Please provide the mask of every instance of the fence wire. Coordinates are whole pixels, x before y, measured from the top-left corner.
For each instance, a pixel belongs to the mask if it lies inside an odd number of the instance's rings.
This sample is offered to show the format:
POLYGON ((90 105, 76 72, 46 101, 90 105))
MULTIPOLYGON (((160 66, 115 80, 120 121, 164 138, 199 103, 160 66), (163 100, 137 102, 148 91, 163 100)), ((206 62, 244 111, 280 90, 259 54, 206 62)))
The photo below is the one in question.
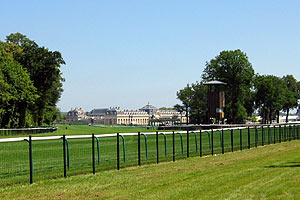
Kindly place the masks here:
POLYGON ((121 168, 152 163, 166 162, 190 157, 211 155, 242 150, 259 146, 294 140, 299 139, 299 125, 285 126, 259 126, 252 128, 243 128, 212 130, 207 131, 171 132, 143 133, 139 138, 137 133, 125 134, 119 136, 119 158, 117 150, 117 139, 115 134, 106 135, 90 136, 65 136, 65 143, 63 137, 57 136, 54 137, 34 138, 30 143, 28 138, 9 139, 0 139, 0 186, 5 185, 30 182, 30 176, 35 181, 72 175, 89 173, 110 169, 116 169, 118 165, 121 168))

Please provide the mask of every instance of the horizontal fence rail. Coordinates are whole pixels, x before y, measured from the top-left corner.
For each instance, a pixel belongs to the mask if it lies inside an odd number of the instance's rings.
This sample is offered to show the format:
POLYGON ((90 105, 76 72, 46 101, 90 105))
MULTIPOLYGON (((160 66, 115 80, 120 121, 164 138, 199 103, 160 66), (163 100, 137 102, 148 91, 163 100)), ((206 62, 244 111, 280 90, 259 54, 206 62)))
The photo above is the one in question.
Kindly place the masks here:
POLYGON ((34 134, 47 133, 56 131, 58 129, 55 127, 44 127, 42 128, 18 128, 0 129, 0 136, 20 135, 29 134, 34 134))
POLYGON ((236 151, 242 151, 245 149, 299 139, 299 124, 285 124, 281 125, 267 125, 229 128, 193 131, 147 132, 106 134, 98 135, 94 134, 90 135, 58 136, 53 136, 6 138, 0 139, 0 185, 5 185, 28 182, 32 183, 36 180, 40 180, 61 177, 66 177, 78 174, 95 173, 98 171, 115 168, 119 170, 125 167, 153 163, 172 161, 189 157, 213 155, 236 151))

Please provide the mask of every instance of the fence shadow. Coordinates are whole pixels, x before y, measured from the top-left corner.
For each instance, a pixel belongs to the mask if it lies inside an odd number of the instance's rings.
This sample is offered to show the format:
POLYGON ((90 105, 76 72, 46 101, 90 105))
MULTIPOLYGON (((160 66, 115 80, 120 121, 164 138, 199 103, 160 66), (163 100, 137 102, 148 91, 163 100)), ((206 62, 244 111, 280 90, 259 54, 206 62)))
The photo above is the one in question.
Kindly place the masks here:
POLYGON ((264 166, 264 168, 295 168, 299 167, 300 169, 300 162, 287 162, 287 163, 279 165, 274 165, 264 166))

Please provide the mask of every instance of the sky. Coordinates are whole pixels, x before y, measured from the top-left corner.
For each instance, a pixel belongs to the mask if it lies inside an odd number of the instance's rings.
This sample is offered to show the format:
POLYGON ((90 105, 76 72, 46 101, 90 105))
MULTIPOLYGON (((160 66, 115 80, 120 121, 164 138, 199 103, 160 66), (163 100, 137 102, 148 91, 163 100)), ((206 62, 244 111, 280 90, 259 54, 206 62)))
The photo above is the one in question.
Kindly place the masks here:
POLYGON ((63 86, 64 91, 58 104, 61 111, 68 111, 73 107, 80 107, 87 111, 97 108, 113 107, 117 106, 126 109, 139 109, 149 102, 156 107, 171 107, 180 102, 176 97, 176 92, 188 84, 201 80, 201 75, 206 63, 218 55, 221 51, 240 49, 247 55, 256 73, 277 75, 281 77, 288 74, 293 74, 296 79, 300 81, 300 0, 189 0, 89 0, 85 1, 67 0, 30 0, 22 1, 0 0, 0 40, 4 40, 8 34, 19 32, 52 51, 60 51, 67 65, 61 65, 61 70, 65 79, 63 86))

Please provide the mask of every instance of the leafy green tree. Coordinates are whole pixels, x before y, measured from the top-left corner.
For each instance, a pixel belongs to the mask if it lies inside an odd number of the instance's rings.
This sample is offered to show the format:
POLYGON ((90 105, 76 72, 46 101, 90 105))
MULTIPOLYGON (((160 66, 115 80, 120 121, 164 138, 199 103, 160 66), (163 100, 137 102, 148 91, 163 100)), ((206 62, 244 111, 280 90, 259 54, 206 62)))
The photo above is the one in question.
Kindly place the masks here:
POLYGON ((279 121, 279 114, 280 110, 282 110, 286 101, 286 92, 288 91, 287 86, 284 81, 284 80, 279 77, 278 77, 271 75, 256 75, 254 83, 255 87, 255 93, 256 101, 255 99, 256 108, 258 108, 260 114, 263 119, 263 123, 271 123, 273 118, 274 119, 275 119, 277 115, 277 121, 279 121))
POLYGON ((288 122, 288 118, 290 109, 293 109, 297 107, 298 105, 299 94, 298 93, 298 85, 297 81, 294 77, 293 75, 285 75, 287 76, 283 76, 282 80, 283 79, 287 87, 287 90, 285 94, 286 96, 286 100, 283 106, 283 109, 286 113, 286 122, 288 122))
POLYGON ((39 96, 35 103, 31 105, 23 105, 23 111, 28 106, 31 112, 36 125, 40 126, 44 123, 49 124, 52 119, 56 112, 56 104, 60 97, 63 90, 62 87, 62 83, 64 80, 60 71, 60 66, 65 63, 62 57, 60 52, 56 51, 49 51, 47 48, 38 46, 37 43, 27 38, 26 36, 19 33, 11 34, 6 38, 7 43, 16 45, 22 49, 22 53, 14 53, 13 55, 15 60, 21 64, 23 68, 27 70, 39 96))
POLYGON ((0 96, 0 115, 1 127, 21 127, 25 126, 26 113, 23 109, 24 105, 33 105, 38 96, 36 93, 36 89, 33 85, 29 75, 25 69, 17 62, 13 58, 13 53, 6 50, 12 51, 12 46, 6 43, 0 41, 0 87, 1 91, 0 96))
POLYGON ((247 100, 247 95, 251 92, 251 88, 253 84, 254 71, 251 64, 248 60, 247 55, 238 49, 239 50, 227 51, 222 51, 219 55, 207 62, 202 76, 203 80, 207 81, 218 80, 227 83, 225 90, 225 116, 230 123, 239 123, 244 122, 247 116, 247 111, 245 107, 247 100))
POLYGON ((250 119, 250 121, 253 116, 253 114, 255 110, 255 96, 254 89, 251 89, 248 94, 248 96, 247 94, 245 98, 245 102, 244 106, 246 110, 248 119, 250 119))
POLYGON ((188 83, 186 87, 182 89, 177 92, 177 97, 182 103, 183 104, 182 108, 185 112, 186 110, 187 124, 189 121, 188 116, 189 118, 189 112, 192 101, 193 95, 194 93, 192 89, 188 83))
POLYGON ((182 101, 183 106, 182 106, 178 104, 174 106, 179 112, 187 111, 186 112, 188 117, 189 115, 190 119, 191 124, 192 123, 199 124, 204 122, 206 117, 207 105, 207 87, 201 83, 197 82, 195 83, 194 83, 190 86, 189 84, 184 88, 178 91, 177 94, 177 98, 182 101))
POLYGON ((191 104, 191 111, 190 113, 191 117, 191 121, 196 124, 204 123, 206 122, 207 104, 207 86, 203 85, 203 83, 202 83, 197 82, 192 84, 192 88, 194 92, 193 98, 191 104))
POLYGON ((297 82, 297 87, 298 101, 298 111, 300 108, 299 100, 300 98, 300 81, 297 82))

